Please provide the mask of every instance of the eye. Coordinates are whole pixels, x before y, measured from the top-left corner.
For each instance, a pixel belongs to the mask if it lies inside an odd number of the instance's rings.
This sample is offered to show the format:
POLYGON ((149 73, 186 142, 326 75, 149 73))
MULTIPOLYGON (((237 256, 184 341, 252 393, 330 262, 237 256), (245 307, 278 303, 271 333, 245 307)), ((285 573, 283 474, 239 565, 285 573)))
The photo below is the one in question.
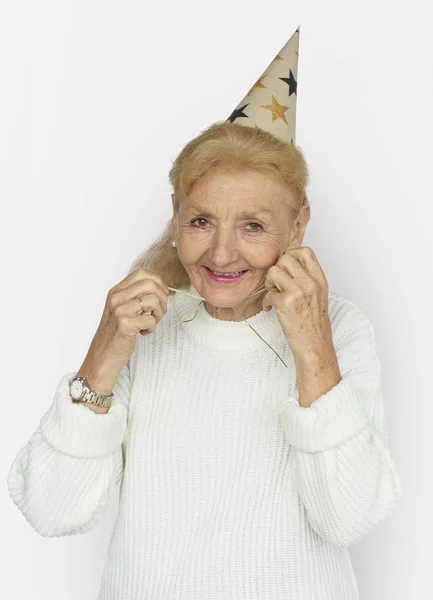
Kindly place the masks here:
MULTIPOLYGON (((190 221, 191 225, 192 224, 196 227, 204 229, 202 228, 205 228, 201 226, 196 224, 197 221, 206 221, 206 219, 202 218, 195 218, 190 221)), ((254 222, 252 222, 247 225, 256 225, 259 229, 253 228, 255 229, 251 230, 249 231, 257 231, 260 229, 263 229, 261 224, 254 222)))
POLYGON ((199 225, 195 225, 195 222, 198 221, 206 221, 206 219, 202 218, 195 218, 191 220, 190 223, 197 227, 202 227, 199 225))
MULTIPOLYGON (((253 223, 249 223, 249 225, 257 225, 261 230, 262 228, 262 227, 259 223, 251 222, 253 223)), ((257 229, 254 229, 254 231, 257 231, 257 229)))

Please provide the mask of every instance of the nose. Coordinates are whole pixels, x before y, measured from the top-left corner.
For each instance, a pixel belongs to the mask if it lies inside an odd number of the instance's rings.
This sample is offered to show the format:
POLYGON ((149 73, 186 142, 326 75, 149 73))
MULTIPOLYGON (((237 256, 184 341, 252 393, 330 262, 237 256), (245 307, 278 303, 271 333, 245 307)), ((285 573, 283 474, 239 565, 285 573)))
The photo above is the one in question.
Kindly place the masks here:
POLYGON ((236 231, 230 228, 219 227, 218 229, 217 227, 210 243, 209 253, 214 265, 220 266, 232 263, 237 259, 238 251, 238 242, 236 234, 236 231))

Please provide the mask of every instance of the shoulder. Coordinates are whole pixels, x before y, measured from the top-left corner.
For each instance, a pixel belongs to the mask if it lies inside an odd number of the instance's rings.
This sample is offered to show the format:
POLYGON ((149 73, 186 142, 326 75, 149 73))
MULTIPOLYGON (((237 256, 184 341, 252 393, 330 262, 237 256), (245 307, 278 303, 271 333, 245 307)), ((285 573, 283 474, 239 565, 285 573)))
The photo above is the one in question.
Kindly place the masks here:
POLYGON ((345 344, 350 340, 363 340, 368 345, 374 346, 376 342, 374 326, 372 321, 363 309, 359 304, 339 293, 330 290, 328 293, 328 311, 334 338, 335 345, 345 344))
POLYGON ((381 370, 381 365, 377 350, 375 331, 371 320, 360 306, 355 302, 340 294, 329 290, 328 295, 329 300, 328 305, 334 345, 340 366, 344 372, 352 378, 354 383, 359 379, 359 385, 365 385, 365 381, 376 382, 381 370))
POLYGON ((329 290, 328 295, 328 311, 333 330, 342 332, 345 328, 350 327, 351 329, 359 327, 365 327, 373 330, 373 323, 359 304, 337 292, 329 290))

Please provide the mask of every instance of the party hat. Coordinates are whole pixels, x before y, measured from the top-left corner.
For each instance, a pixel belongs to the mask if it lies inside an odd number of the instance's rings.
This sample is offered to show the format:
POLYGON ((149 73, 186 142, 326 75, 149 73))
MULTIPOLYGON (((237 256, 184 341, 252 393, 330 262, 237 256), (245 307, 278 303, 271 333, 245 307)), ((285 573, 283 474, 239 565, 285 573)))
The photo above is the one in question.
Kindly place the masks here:
POLYGON ((298 65, 298 56, 300 25, 295 32, 233 111, 226 121, 242 125, 264 129, 287 143, 295 144, 297 83, 298 65))

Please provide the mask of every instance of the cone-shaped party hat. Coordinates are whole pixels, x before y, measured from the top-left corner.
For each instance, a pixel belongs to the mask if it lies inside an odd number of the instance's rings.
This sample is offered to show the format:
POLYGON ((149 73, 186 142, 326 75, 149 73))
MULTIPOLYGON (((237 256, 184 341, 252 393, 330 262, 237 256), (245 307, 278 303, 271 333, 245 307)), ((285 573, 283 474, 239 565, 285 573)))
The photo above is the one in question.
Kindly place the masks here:
POLYGON ((296 110, 299 42, 300 25, 295 32, 233 111, 226 121, 242 125, 264 129, 287 143, 296 144, 296 110))

